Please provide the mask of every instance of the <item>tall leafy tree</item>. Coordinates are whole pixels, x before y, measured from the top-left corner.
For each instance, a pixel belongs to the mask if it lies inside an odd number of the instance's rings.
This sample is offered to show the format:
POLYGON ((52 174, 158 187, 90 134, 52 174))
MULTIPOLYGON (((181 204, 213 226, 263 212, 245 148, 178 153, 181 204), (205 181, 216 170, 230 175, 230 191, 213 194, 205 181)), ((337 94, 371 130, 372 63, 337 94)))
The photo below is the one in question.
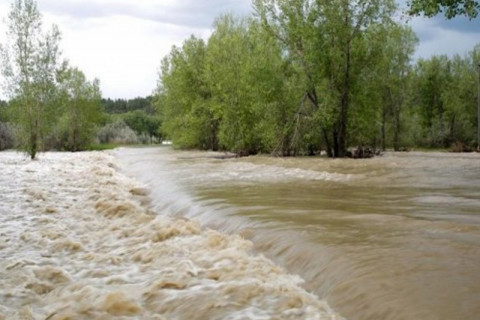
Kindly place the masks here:
POLYGON ((42 33, 42 18, 34 0, 15 0, 12 4, 8 19, 7 42, 1 46, 2 64, 2 71, 7 81, 8 93, 12 99, 12 104, 16 109, 16 120, 22 133, 20 141, 22 149, 23 147, 33 160, 38 151, 42 149, 44 139, 52 125, 55 114, 52 102, 56 93, 56 73, 58 68, 60 53, 59 46, 60 34, 57 27, 53 26, 50 32, 42 33))
POLYGON ((430 147, 441 146, 447 147, 449 143, 447 139, 448 135, 448 127, 445 120, 445 107, 444 92, 447 87, 449 87, 452 81, 451 72, 452 64, 449 58, 445 55, 435 56, 429 59, 422 59, 418 61, 415 67, 415 78, 413 79, 415 88, 414 94, 415 98, 414 102, 422 125, 424 141, 422 143, 430 147))
POLYGON ((385 130, 386 122, 390 122, 392 126, 393 136, 393 147, 395 151, 399 151, 401 146, 401 138, 403 123, 403 117, 408 98, 409 84, 411 81, 411 60, 418 40, 413 32, 410 28, 402 26, 393 26, 387 30, 388 34, 388 39, 383 44, 383 53, 377 74, 380 81, 377 88, 382 96, 382 149, 386 149, 386 135, 385 130))
POLYGON ((378 57, 379 49, 368 45, 366 35, 375 31, 377 26, 393 24, 391 17, 395 9, 393 1, 383 0, 367 1, 363 0, 351 1, 344 0, 340 1, 286 0, 254 0, 254 7, 265 27, 284 43, 287 52, 304 76, 305 93, 309 101, 321 116, 321 129, 328 155, 335 157, 342 157, 346 155, 349 121, 349 114, 358 101, 356 97, 363 85, 361 75, 364 71, 372 68, 378 57))
POLYGON ((276 116, 275 110, 278 95, 281 94, 281 74, 278 69, 280 54, 279 48, 268 35, 263 32, 257 22, 247 18, 237 18, 231 15, 223 15, 218 18, 214 25, 214 31, 208 43, 207 60, 207 68, 208 82, 212 90, 212 110, 221 116, 218 135, 220 144, 230 150, 243 154, 252 154, 265 150, 265 144, 270 144, 268 134, 274 134, 267 123, 267 108, 271 116, 276 116))
POLYGON ((218 123, 220 115, 212 110, 209 106, 211 93, 205 77, 206 44, 203 40, 192 36, 184 42, 181 48, 173 47, 169 55, 162 61, 159 85, 157 89, 157 106, 163 120, 162 129, 166 136, 172 140, 176 145, 185 148, 199 148, 217 150, 218 146, 217 137, 218 123))
POLYGON ((87 80, 84 74, 77 68, 66 67, 59 74, 60 85, 59 86, 59 99, 62 104, 62 116, 59 122, 61 127, 60 130, 62 148, 71 151, 78 151, 83 150, 94 140, 94 132, 96 125, 101 118, 101 95, 99 87, 99 80, 96 79, 91 82, 87 80))
MULTIPOLYGON (((477 121, 476 109, 478 93, 478 64, 480 60, 480 48, 478 44, 467 56, 461 57, 457 55, 452 58, 445 56, 434 56, 429 59, 422 59, 416 62, 413 78, 411 94, 413 98, 412 105, 415 114, 420 121, 419 125, 422 130, 420 144, 432 147, 449 147, 453 144, 458 151, 473 149, 475 142, 475 136, 477 121)), ((414 118, 409 120, 413 122, 414 118)))

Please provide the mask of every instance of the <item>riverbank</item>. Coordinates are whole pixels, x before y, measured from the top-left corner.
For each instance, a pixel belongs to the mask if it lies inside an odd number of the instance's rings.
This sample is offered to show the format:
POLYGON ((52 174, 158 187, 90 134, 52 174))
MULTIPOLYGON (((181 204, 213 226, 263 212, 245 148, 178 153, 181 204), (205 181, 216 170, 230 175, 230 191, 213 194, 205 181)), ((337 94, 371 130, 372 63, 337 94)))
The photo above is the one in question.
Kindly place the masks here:
POLYGON ((148 210, 148 192, 137 182, 125 176, 112 156, 104 152, 70 153, 42 153, 37 161, 30 161, 17 152, 1 152, 0 157, 0 280, 0 319, 276 319, 339 319, 322 300, 300 288, 302 280, 297 276, 289 275, 262 256, 252 254, 250 242, 234 235, 227 235, 201 227, 193 221, 169 218, 148 210))

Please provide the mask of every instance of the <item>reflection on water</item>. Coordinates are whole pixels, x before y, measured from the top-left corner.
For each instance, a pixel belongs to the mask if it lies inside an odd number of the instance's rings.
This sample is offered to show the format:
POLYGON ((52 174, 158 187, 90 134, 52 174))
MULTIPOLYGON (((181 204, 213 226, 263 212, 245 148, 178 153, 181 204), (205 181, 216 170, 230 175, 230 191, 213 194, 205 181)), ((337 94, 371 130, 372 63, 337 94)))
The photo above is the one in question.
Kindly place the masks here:
POLYGON ((478 319, 480 312, 480 156, 476 154, 413 153, 391 154, 378 158, 364 160, 254 157, 222 160, 214 159, 211 153, 193 152, 175 152, 167 148, 148 149, 124 149, 117 152, 118 156, 134 175, 152 188, 153 207, 176 216, 184 216, 226 232, 237 233, 253 241, 255 249, 306 280, 305 288, 328 301, 333 308, 349 319, 478 319))

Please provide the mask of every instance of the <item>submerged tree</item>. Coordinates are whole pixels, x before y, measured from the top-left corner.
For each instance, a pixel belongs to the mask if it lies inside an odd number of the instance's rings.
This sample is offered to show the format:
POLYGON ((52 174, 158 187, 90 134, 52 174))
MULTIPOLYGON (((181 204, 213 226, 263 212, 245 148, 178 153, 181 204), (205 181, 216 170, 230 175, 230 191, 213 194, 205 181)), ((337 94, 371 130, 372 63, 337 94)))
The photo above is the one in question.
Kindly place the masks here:
POLYGON ((7 42, 1 46, 2 64, 2 71, 7 81, 8 93, 12 99, 12 103, 16 110, 14 119, 18 124, 21 131, 20 144, 33 160, 38 151, 42 150, 43 140, 51 127, 56 112, 52 109, 56 105, 51 103, 55 96, 56 84, 56 75, 60 53, 58 45, 60 37, 59 29, 55 25, 49 33, 42 33, 42 18, 34 0, 15 0, 11 6, 11 11, 8 18, 7 42))

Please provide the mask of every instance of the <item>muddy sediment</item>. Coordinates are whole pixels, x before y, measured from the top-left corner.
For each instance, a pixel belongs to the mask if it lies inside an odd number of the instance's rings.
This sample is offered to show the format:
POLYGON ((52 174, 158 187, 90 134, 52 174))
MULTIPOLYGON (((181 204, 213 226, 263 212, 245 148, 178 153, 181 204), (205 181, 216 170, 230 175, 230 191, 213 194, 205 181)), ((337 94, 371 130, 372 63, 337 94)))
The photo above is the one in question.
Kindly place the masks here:
POLYGON ((171 218, 148 209, 148 191, 137 182, 125 176, 112 156, 102 152, 80 153, 43 153, 38 161, 30 161, 19 153, 2 152, 0 158, 0 319, 257 319, 340 319, 326 303, 301 288, 302 278, 288 274, 263 256, 252 254, 252 243, 236 235, 226 235, 216 231, 203 228, 193 221, 171 218))

